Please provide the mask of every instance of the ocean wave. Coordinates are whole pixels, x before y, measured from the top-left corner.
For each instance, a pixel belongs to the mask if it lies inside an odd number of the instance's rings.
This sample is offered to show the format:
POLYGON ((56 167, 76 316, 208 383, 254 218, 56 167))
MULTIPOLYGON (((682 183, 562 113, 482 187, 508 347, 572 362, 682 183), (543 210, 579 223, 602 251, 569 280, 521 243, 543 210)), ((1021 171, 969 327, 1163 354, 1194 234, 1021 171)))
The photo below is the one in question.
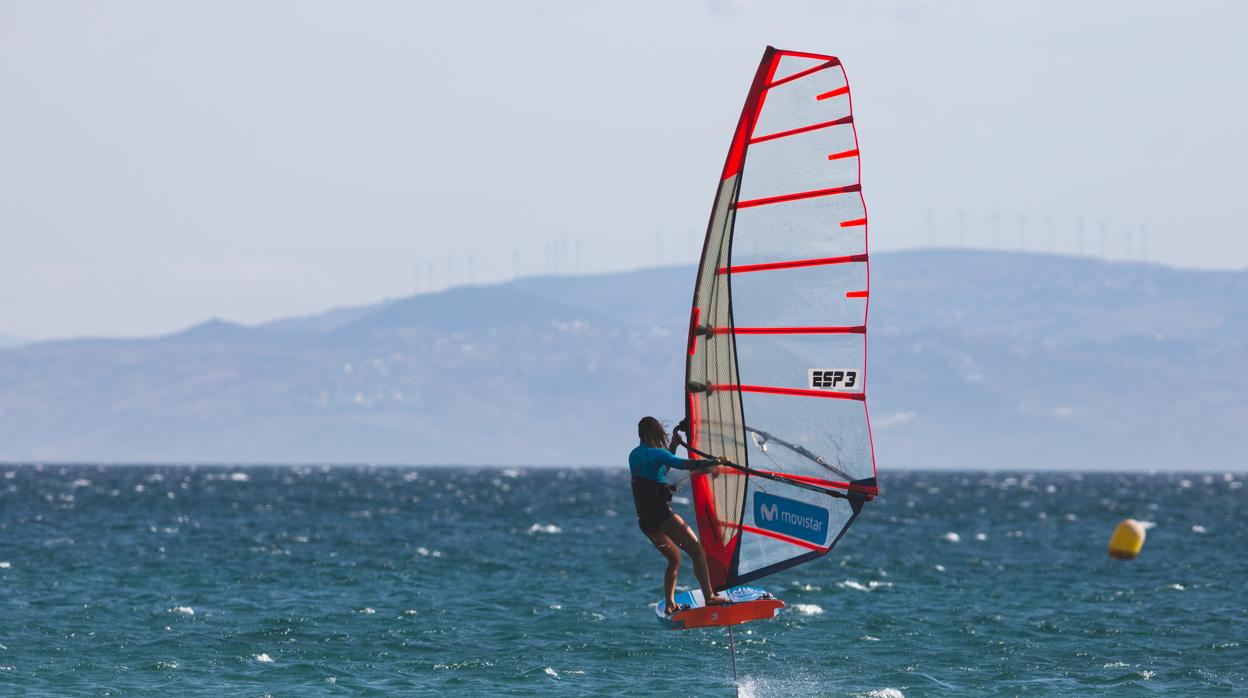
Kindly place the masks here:
POLYGON ((875 689, 864 693, 854 694, 862 698, 905 698, 904 694, 899 690, 894 688, 883 688, 881 689, 875 689))
POLYGON ((854 580, 844 580, 836 585, 841 588, 867 592, 873 591, 877 589, 891 587, 893 586, 891 582, 873 580, 864 585, 854 580))

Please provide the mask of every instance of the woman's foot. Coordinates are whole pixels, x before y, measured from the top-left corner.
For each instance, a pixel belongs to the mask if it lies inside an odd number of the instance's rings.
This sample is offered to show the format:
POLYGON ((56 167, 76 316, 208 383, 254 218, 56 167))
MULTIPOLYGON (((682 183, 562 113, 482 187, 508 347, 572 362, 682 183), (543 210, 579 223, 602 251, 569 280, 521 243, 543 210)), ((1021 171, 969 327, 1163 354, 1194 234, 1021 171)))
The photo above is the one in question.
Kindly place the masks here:
POLYGON ((678 604, 671 600, 670 600, 665 603, 665 615, 669 616, 681 609, 682 604, 678 604))
POLYGON ((714 595, 706 599, 705 604, 706 606, 719 605, 726 605, 732 602, 728 599, 720 595, 714 595))

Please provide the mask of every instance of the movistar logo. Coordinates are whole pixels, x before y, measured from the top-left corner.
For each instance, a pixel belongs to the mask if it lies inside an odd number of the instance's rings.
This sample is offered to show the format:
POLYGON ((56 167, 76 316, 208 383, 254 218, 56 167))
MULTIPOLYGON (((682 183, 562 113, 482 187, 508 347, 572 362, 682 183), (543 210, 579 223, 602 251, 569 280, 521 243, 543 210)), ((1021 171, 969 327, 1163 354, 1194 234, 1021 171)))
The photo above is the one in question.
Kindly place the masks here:
POLYGON ((828 529, 830 513, 827 509, 805 502, 756 491, 754 495, 754 512, 755 524, 763 529, 820 545, 824 545, 828 537, 828 529))

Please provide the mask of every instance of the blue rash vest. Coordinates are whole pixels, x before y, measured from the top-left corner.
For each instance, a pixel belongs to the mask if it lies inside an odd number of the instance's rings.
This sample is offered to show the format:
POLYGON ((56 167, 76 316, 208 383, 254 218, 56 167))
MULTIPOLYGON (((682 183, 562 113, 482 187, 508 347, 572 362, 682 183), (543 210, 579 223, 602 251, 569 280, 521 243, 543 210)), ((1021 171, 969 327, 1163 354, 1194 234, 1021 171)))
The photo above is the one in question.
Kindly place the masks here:
POLYGON ((628 459, 632 477, 640 477, 661 484, 666 484, 665 475, 669 469, 694 470, 709 463, 705 462, 681 458, 671 453, 665 449, 652 447, 642 443, 630 452, 628 459))

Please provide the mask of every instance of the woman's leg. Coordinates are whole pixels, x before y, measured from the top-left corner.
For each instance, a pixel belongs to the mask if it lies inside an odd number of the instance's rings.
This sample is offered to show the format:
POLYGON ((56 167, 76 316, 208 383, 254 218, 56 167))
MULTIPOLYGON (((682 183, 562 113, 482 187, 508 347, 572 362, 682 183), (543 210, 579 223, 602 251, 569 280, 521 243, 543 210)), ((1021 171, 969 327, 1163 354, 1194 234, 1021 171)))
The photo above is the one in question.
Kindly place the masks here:
POLYGON ((661 526, 660 533, 673 541, 691 557, 694 570, 702 590, 706 605, 711 605, 727 603, 726 599, 715 594, 711 585, 704 550, 693 531, 679 515, 674 514, 661 526))
POLYGON ((674 594, 681 558, 680 553, 675 543, 660 531, 648 536, 658 550, 663 554, 667 561, 667 565, 664 575, 664 586, 665 612, 670 615, 675 610, 674 594))

